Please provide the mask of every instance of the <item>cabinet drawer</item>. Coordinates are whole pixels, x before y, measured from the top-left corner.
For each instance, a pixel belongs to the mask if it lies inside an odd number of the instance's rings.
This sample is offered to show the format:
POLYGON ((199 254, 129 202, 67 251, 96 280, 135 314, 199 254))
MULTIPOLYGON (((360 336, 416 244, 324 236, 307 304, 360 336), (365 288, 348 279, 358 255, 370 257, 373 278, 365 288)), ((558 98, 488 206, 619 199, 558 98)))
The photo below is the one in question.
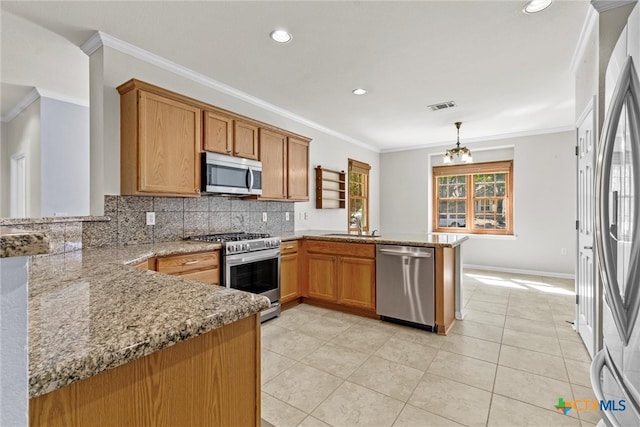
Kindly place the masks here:
POLYGON ((292 253, 296 253, 298 250, 298 241, 296 240, 297 241, 292 241, 282 242, 281 245, 281 254, 284 255, 292 253))
POLYGON ((310 240, 305 242, 306 251, 308 252, 332 254, 333 255, 340 255, 361 257, 370 258, 375 258, 375 244, 344 243, 340 243, 325 241, 312 241, 310 240))
POLYGON ((160 258, 157 259, 157 271, 166 274, 177 274, 200 270, 217 268, 219 264, 219 251, 213 252, 206 252, 189 254, 160 258))
POLYGON ((187 279, 201 282, 211 284, 219 285, 220 279, 219 281, 220 273, 218 268, 213 268, 215 269, 210 269, 199 271, 183 273, 184 274, 176 274, 176 276, 187 279))

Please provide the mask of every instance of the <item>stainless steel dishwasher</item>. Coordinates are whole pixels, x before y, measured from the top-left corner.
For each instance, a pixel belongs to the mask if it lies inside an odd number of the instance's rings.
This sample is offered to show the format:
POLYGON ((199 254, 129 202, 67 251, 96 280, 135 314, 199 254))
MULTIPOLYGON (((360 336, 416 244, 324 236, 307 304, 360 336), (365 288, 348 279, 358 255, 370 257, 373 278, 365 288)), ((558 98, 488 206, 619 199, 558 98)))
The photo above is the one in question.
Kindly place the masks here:
POLYGON ((434 248, 387 245, 376 245, 376 312, 383 320, 398 321, 414 326, 435 331, 435 293, 434 248))

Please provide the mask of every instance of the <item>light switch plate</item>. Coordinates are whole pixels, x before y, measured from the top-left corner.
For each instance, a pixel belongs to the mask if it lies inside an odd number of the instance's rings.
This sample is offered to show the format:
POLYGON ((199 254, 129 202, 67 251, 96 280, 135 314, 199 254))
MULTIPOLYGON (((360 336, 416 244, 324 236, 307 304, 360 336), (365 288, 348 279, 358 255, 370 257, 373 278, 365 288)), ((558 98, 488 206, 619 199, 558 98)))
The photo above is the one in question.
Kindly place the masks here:
POLYGON ((262 215, 262 220, 263 222, 267 222, 267 212, 263 212, 262 215))
POLYGON ((146 225, 155 225, 155 212, 146 212, 146 225))
POLYGON ((289 221, 290 219, 290 217, 289 212, 286 212, 285 215, 285 221, 289 221))

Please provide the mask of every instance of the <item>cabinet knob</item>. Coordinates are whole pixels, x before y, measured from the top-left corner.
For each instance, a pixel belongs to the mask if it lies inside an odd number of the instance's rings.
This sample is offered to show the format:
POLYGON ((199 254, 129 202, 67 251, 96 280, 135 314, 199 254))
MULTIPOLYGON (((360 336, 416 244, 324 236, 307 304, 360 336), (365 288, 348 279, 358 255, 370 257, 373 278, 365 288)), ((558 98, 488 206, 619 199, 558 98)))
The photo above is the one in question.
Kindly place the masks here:
POLYGON ((195 191, 196 194, 200 194, 201 190, 198 188, 196 188, 195 191))
POLYGON ((232 151, 233 150, 228 149, 227 152, 228 153, 230 154, 232 151))

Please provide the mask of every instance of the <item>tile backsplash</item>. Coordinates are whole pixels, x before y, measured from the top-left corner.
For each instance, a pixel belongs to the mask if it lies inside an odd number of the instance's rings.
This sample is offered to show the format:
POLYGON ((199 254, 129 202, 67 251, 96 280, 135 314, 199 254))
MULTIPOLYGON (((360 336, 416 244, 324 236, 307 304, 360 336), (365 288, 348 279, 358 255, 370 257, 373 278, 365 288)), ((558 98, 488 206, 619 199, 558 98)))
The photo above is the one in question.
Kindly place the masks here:
POLYGON ((82 243, 86 247, 128 245, 178 240, 189 236, 230 231, 239 231, 268 233, 276 235, 294 232, 294 202, 247 200, 218 196, 211 196, 196 198, 150 197, 142 196, 105 196, 105 210, 104 215, 110 217, 110 221, 84 223, 82 229, 82 243), (155 225, 151 226, 146 225, 146 212, 155 212, 155 225), (263 221, 263 213, 266 213, 267 221, 263 221), (290 221, 285 220, 288 211, 290 221))

